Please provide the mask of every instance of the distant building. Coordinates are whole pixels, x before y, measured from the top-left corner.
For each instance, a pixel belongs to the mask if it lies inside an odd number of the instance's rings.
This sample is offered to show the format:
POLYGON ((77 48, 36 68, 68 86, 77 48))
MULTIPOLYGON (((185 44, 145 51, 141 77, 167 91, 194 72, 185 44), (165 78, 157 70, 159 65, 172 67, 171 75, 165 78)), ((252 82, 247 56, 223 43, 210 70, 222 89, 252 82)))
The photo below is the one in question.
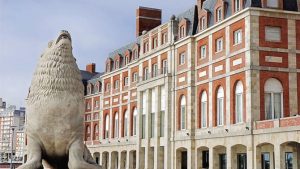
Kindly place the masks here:
POLYGON ((22 163, 23 157, 22 153, 23 155, 24 140, 24 136, 25 114, 25 108, 21 107, 18 111, 15 106, 2 106, 2 109, 0 109, 0 168, 10 163, 11 157, 13 157, 13 163, 17 166, 22 163), (13 155, 11 154, 12 150, 13 148, 13 155))
POLYGON ((106 60, 105 73, 87 80, 85 101, 86 105, 84 115, 85 141, 97 162, 109 169, 145 168, 150 169, 247 169, 295 169, 300 168, 300 10, 300 0, 198 0, 197 5, 179 15, 173 16, 165 23, 161 24, 161 10, 141 7, 137 11, 136 40, 111 53, 106 60))

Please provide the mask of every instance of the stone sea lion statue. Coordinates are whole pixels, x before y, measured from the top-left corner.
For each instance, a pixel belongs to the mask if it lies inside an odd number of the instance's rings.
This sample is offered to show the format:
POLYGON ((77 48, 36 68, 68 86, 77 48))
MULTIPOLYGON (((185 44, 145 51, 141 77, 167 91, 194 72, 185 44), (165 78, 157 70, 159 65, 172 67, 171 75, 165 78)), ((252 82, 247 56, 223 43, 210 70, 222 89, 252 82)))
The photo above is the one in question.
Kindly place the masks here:
POLYGON ((26 163, 19 167, 19 169, 38 169, 43 168, 42 161, 47 163, 46 165, 53 169, 102 169, 94 161, 89 151, 83 142, 83 125, 84 99, 84 88, 81 75, 72 53, 71 36, 67 31, 62 31, 56 40, 49 42, 48 47, 40 57, 36 70, 33 77, 27 102, 27 124, 26 128, 28 144, 27 146, 28 158, 26 163))

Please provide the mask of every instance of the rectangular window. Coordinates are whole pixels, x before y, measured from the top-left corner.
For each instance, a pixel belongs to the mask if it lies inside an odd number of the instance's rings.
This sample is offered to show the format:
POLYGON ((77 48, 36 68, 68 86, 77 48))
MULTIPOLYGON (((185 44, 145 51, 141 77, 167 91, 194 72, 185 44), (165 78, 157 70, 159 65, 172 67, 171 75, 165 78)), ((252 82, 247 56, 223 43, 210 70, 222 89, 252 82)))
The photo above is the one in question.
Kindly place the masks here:
POLYGON ((134 72, 133 75, 133 82, 137 82, 137 76, 138 78, 137 73, 138 72, 134 72))
POLYGON ((186 107, 187 106, 183 105, 181 107, 181 128, 182 130, 186 129, 186 107))
POLYGON ((279 8, 279 4, 278 0, 267 0, 267 7, 272 8, 279 8))
POLYGON ((152 44, 153 42, 153 49, 155 49, 158 45, 158 41, 157 37, 154 37, 153 40, 152 44))
POLYGON ((162 73, 165 74, 167 73, 167 60, 166 59, 162 61, 163 64, 162 69, 162 73))
POLYGON ((167 35, 168 37, 167 32, 166 32, 162 34, 162 44, 166 44, 168 40, 168 39, 167 35))
POLYGON ((224 99, 222 98, 218 98, 217 101, 217 124, 218 126, 222 126, 223 124, 224 119, 223 121, 224 104, 224 99))
POLYGON ((238 94, 236 94, 236 106, 235 104, 236 112, 236 123, 241 123, 243 121, 242 116, 243 118, 242 114, 243 116, 243 107, 242 94, 240 93, 238 94))
POLYGON ((222 21, 222 11, 221 7, 217 9, 217 22, 218 22, 222 21))
POLYGON ((219 154, 219 161, 220 169, 226 169, 227 167, 226 161, 227 159, 226 158, 226 154, 219 154))
POLYGON ((202 151, 202 168, 204 169, 208 169, 209 167, 209 151, 202 151))
POLYGON ((201 102, 201 126, 202 128, 206 128, 207 126, 207 116, 206 118, 207 114, 207 102, 201 102))
POLYGON ((201 20, 201 30, 204 30, 206 27, 206 21, 205 17, 202 17, 201 20))
POLYGON ((236 31, 234 31, 234 45, 236 45, 242 43, 242 30, 240 29, 236 31))
POLYGON ((265 169, 270 169, 270 153, 262 153, 261 156, 261 163, 262 167, 260 168, 265 169))
POLYGON ((128 79, 130 78, 126 77, 124 79, 124 86, 128 86, 128 79))
POLYGON ((201 51, 200 55, 201 59, 205 58, 206 56, 206 52, 207 54, 206 49, 206 45, 204 45, 200 47, 200 51, 201 51))
POLYGON ((179 65, 183 65, 185 62, 185 53, 181 53, 179 56, 179 65))
POLYGON ((235 0, 235 12, 241 11, 240 10, 240 0, 235 0))
POLYGON ((115 89, 119 89, 119 80, 116 80, 115 83, 114 89, 115 87, 115 89))
POLYGON ((161 108, 161 111, 165 111, 166 96, 165 90, 165 86, 161 86, 161 106, 160 104, 161 108))
POLYGON ((149 50, 149 42, 144 42, 144 53, 148 52, 149 50))
POLYGON ((152 73, 153 77, 156 77, 158 74, 158 65, 157 64, 153 64, 152 67, 152 73))
POLYGON ((146 68, 144 68, 144 80, 148 80, 149 78, 149 70, 146 66, 146 68))
POLYGON ((244 154, 237 154, 237 169, 247 169, 247 155, 243 153, 244 154))
POLYGON ((285 155, 285 169, 293 169, 293 153, 291 152, 286 152, 285 155))
POLYGON ((223 49, 223 38, 220 38, 216 40, 216 52, 221 52, 223 49))
POLYGON ((266 26, 265 29, 265 40, 271 42, 280 42, 281 40, 281 27, 266 26))

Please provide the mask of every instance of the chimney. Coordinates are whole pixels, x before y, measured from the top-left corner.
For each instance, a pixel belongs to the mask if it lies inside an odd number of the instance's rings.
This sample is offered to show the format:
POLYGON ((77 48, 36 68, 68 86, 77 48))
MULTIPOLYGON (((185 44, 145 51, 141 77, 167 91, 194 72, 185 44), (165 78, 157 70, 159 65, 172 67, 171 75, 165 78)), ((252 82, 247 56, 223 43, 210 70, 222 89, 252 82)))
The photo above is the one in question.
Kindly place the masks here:
POLYGON ((161 9, 150 8, 146 7, 139 7, 136 11, 136 35, 137 37, 141 35, 143 31, 148 31, 160 25, 161 25, 161 21, 162 13, 161 9))
POLYGON ((96 64, 94 63, 90 63, 92 64, 88 64, 86 67, 86 71, 90 72, 91 73, 95 73, 96 71, 95 72, 96 66, 96 64))

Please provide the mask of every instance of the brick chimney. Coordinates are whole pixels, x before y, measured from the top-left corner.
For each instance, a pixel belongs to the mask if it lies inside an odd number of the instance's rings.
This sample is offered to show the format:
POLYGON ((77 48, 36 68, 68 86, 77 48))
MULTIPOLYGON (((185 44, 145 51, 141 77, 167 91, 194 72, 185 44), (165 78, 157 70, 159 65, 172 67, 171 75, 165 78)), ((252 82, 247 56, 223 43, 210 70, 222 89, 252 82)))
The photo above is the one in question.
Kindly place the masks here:
POLYGON ((90 72, 91 73, 95 73, 96 72, 95 68, 96 70, 96 64, 95 63, 91 63, 91 64, 86 65, 86 71, 90 72))
POLYGON ((150 8, 146 7, 139 7, 136 11, 136 35, 137 37, 141 35, 144 30, 148 31, 160 25, 161 25, 161 21, 162 13, 161 9, 150 8))

